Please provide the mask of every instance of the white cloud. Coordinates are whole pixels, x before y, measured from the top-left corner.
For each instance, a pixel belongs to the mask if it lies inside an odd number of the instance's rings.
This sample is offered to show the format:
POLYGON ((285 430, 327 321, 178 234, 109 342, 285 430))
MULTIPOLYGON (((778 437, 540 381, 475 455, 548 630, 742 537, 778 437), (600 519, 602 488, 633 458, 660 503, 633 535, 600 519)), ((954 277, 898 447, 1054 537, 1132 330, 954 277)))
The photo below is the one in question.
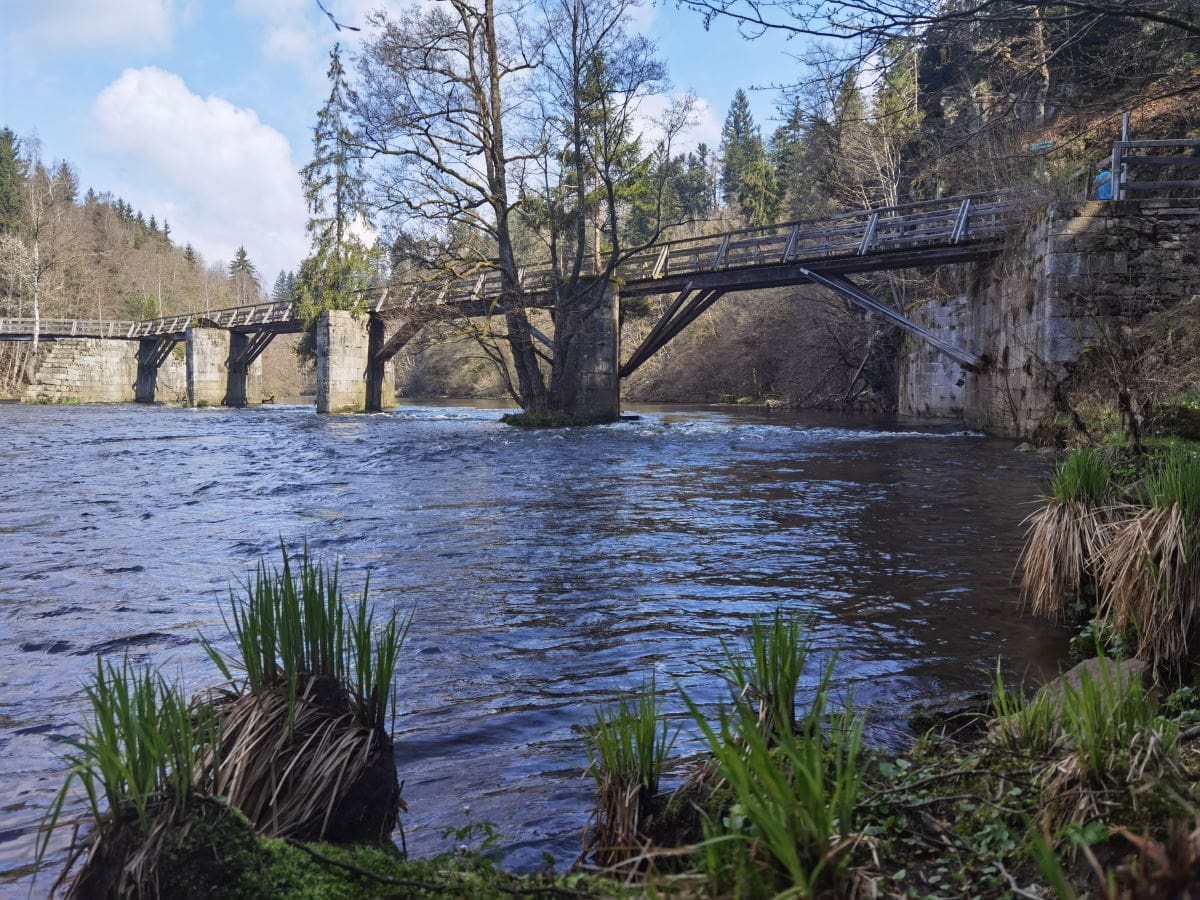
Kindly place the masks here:
POLYGON ((261 121, 254 110, 238 107, 217 96, 202 97, 191 92, 180 76, 151 67, 125 70, 95 101, 93 111, 101 147, 139 175, 127 198, 148 212, 159 210, 169 217, 178 243, 190 242, 208 258, 229 260, 239 245, 244 245, 267 282, 281 269, 293 269, 306 252, 305 224, 306 212, 296 164, 286 137, 261 121))
MULTIPOLYGON (((326 0, 325 6, 341 25, 359 27, 362 31, 338 30, 313 0, 237 0, 236 7, 238 14, 248 20, 262 24, 262 53, 270 59, 293 63, 305 71, 314 71, 313 62, 320 62, 333 43, 355 44, 365 32, 366 15, 380 5, 380 0, 326 0)), ((319 75, 323 80, 325 68, 321 65, 319 75)))
POLYGON ((143 49, 160 49, 169 45, 177 14, 172 0, 11 0, 3 4, 4 29, 12 46, 28 48, 34 45, 54 51, 83 48, 137 47, 143 49))
MULTIPOLYGON (((719 143, 722 125, 708 99, 693 96, 692 125, 673 140, 672 154, 693 151, 703 142, 711 149, 715 149, 719 143)), ((652 140, 662 136, 662 130, 658 123, 668 112, 671 105, 684 99, 688 95, 681 93, 651 95, 643 100, 637 114, 637 122, 645 137, 652 140)))

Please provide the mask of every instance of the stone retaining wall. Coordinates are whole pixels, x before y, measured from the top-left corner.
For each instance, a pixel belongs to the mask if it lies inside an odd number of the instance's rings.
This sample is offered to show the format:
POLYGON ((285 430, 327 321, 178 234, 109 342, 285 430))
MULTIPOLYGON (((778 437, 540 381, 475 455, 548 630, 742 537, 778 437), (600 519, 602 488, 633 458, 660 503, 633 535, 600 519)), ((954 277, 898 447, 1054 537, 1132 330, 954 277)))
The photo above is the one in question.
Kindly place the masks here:
POLYGON ((900 412, 955 416, 958 405, 966 423, 1000 436, 1030 438, 1054 404, 1056 389, 1073 363, 1108 322, 1134 323, 1149 313, 1165 309, 1200 290, 1200 201, 1145 200, 1112 202, 1054 203, 1038 210, 998 257, 977 267, 967 303, 961 312, 934 306, 917 309, 913 319, 990 361, 982 373, 959 373, 933 360, 928 349, 908 336, 901 365, 900 412), (964 382, 959 396, 950 387, 961 378, 964 382))
MULTIPOLYGON (((137 341, 79 338, 43 343, 35 383, 27 387, 21 398, 27 402, 66 402, 109 403, 134 401, 137 375, 137 341)), ((184 360, 177 354, 170 354, 159 370, 156 399, 162 402, 176 402, 184 391, 184 360)))

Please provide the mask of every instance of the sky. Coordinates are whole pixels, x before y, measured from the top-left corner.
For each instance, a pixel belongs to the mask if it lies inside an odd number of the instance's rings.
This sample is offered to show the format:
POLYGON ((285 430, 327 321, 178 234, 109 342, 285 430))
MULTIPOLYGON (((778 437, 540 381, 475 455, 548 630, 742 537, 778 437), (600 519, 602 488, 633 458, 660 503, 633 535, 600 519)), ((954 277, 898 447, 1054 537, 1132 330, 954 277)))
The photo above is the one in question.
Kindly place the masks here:
MULTIPOLYGON (((404 5, 382 0, 326 0, 325 6, 344 24, 364 26, 362 32, 337 31, 314 0, 0 0, 0 123, 25 140, 37 139, 45 161, 68 160, 79 174, 81 186, 124 198, 136 209, 170 223, 173 241, 192 244, 209 261, 228 261, 243 244, 268 286, 279 271, 295 269, 308 250, 305 209, 298 172, 311 156, 311 126, 327 92, 328 52, 338 40, 352 55, 365 34, 368 11, 404 5)), ((700 101, 698 123, 688 142, 717 144, 723 118, 737 89, 790 83, 796 79, 795 44, 776 34, 746 42, 729 22, 716 22, 706 32, 700 17, 668 2, 638 10, 636 27, 656 39, 676 92, 693 91, 700 101)), ((753 112, 766 133, 773 129, 777 92, 763 90, 750 92, 753 112)))

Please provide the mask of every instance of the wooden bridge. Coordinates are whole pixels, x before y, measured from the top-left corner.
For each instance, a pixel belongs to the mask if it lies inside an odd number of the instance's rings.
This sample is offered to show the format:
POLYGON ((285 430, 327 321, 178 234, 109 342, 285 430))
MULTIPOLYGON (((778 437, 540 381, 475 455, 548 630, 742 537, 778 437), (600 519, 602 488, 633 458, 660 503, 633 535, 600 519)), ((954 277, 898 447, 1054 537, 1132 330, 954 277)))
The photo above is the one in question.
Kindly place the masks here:
MULTIPOLYGON (((671 293, 676 295, 646 340, 621 367, 621 377, 629 375, 726 293, 809 283, 825 286, 852 303, 897 323, 969 368, 981 363, 971 352, 943 342, 882 301, 873 298, 849 279, 851 274, 973 261, 998 252, 1007 231, 1020 219, 1023 210, 1011 193, 989 192, 857 212, 664 242, 627 259, 618 271, 622 298, 671 293)), ((40 341, 88 337, 146 342, 147 362, 161 361, 192 325, 207 326, 256 336, 242 351, 242 364, 253 362, 275 334, 301 330, 290 301, 281 301, 135 321, 0 319, 0 340, 32 340, 36 329, 40 341)), ((375 301, 371 314, 386 319, 402 319, 416 310, 482 314, 494 309, 501 285, 501 272, 493 269, 469 279, 439 279, 393 285, 375 301)), ((544 264, 520 270, 520 281, 527 304, 550 307, 557 269, 544 264)), ((392 338, 384 350, 394 354, 403 343, 392 338)))

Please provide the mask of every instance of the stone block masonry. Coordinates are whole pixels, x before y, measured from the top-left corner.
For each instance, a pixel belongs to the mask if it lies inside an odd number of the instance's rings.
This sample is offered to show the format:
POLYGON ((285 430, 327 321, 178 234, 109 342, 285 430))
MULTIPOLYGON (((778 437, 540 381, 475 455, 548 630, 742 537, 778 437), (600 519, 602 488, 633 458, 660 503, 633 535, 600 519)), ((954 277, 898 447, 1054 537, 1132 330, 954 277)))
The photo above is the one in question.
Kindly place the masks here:
MULTIPOLYGON (((134 400, 138 370, 137 341, 85 338, 59 340, 43 344, 34 383, 25 390, 21 398, 27 402, 66 402, 107 403, 130 402, 134 400)), ((178 400, 183 380, 183 360, 172 354, 163 364, 156 397, 160 402, 178 400)))
POLYGON ((205 327, 188 327, 185 334, 188 402, 190 406, 224 406, 229 376, 230 332, 224 329, 205 327))
POLYGON ((964 422, 1002 437, 1031 438, 1046 415, 1054 410, 1056 393, 1070 366, 1109 323, 1133 324, 1145 316, 1165 309, 1200 291, 1200 201, 1154 200, 1048 204, 1037 211, 994 260, 978 265, 964 309, 930 306, 917 309, 913 318, 939 335, 989 360, 982 373, 959 373, 932 359, 926 349, 907 339, 901 365, 900 412, 907 414, 956 416, 959 405, 964 422), (957 395, 952 388, 960 378, 964 383, 957 395))
POLYGON ((247 346, 249 339, 245 334, 212 327, 189 327, 186 332, 187 392, 189 404, 193 406, 231 406, 242 407, 261 403, 261 358, 248 365, 239 361, 247 346))
POLYGON ((367 408, 367 385, 370 345, 369 322, 366 316, 356 317, 348 311, 328 311, 320 315, 316 332, 317 408, 318 413, 362 412, 367 408))

